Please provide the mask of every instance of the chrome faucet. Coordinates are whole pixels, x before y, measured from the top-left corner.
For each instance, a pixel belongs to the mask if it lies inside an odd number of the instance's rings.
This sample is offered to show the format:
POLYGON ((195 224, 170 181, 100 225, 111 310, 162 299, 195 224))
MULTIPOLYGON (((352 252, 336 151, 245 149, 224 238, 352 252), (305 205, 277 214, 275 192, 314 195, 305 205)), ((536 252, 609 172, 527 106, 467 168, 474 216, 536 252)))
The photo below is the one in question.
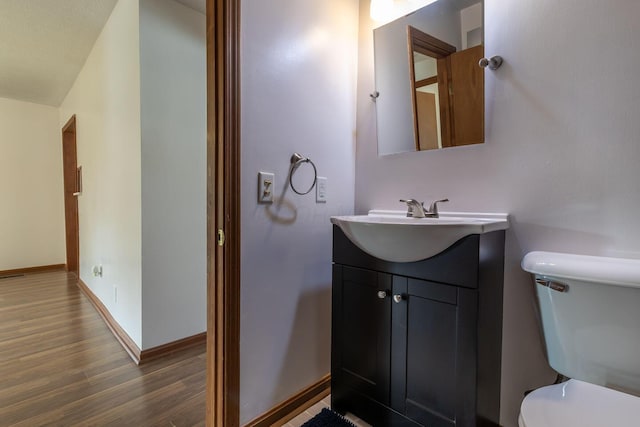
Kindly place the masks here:
POLYGON ((444 202, 448 202, 448 199, 443 199, 434 201, 430 206, 428 210, 425 210, 424 206, 424 202, 419 202, 414 199, 406 199, 408 200, 401 199, 400 202, 406 203, 408 208, 406 216, 416 218, 423 218, 427 217, 432 218, 439 218, 438 207, 437 203, 444 202))

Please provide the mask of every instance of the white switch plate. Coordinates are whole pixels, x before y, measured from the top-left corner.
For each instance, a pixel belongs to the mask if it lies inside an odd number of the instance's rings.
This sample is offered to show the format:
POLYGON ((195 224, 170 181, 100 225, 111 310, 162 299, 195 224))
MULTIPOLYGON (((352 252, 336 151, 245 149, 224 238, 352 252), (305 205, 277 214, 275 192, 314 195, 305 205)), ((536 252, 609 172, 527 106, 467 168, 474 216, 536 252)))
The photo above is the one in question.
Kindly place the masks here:
POLYGON ((273 173, 263 172, 259 172, 258 177, 258 203, 273 203, 274 197, 273 195, 275 186, 275 177, 273 173))
POLYGON ((317 177, 316 186, 316 202, 319 203, 326 203, 327 201, 327 178, 325 177, 317 177))

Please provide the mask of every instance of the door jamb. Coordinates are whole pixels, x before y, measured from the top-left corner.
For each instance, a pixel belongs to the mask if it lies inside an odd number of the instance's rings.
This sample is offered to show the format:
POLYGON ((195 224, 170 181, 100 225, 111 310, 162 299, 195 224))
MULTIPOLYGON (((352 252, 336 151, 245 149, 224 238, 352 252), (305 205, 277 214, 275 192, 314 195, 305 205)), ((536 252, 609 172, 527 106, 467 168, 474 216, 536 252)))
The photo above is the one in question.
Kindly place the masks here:
POLYGON ((207 398, 206 413, 207 427, 239 427, 239 387, 240 367, 239 355, 240 313, 240 83, 239 62, 240 0, 207 0, 206 7, 207 33, 207 359, 207 398))
POLYGON ((80 268, 80 256, 79 233, 79 212, 78 201, 75 192, 73 198, 75 205, 75 254, 74 265, 70 266, 69 259, 68 235, 67 200, 66 177, 65 156, 65 134, 72 133, 74 141, 73 146, 75 160, 76 178, 76 186, 75 190, 79 192, 79 179, 77 161, 77 139, 76 116, 74 113, 68 120, 61 130, 63 162, 63 186, 65 186, 63 194, 65 207, 65 259, 66 263, 65 268, 68 272, 70 268, 76 266, 74 271, 79 278, 80 268))

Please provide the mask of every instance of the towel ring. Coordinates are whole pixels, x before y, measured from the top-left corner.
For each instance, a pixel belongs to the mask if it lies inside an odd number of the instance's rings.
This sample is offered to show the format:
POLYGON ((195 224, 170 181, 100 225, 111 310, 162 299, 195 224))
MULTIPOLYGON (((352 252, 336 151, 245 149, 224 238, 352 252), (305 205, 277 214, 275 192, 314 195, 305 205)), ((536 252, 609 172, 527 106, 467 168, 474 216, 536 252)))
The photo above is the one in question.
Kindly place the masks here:
POLYGON ((296 194, 301 195, 305 195, 309 193, 315 187, 317 180, 317 170, 315 164, 308 158, 304 157, 298 153, 294 153, 291 157, 290 161, 291 163, 291 167, 289 175, 289 184, 291 188, 296 194), (309 163, 313 167, 314 175, 314 179, 311 185, 307 191, 303 192, 297 190, 294 185, 292 181, 293 176, 298 167, 304 163, 309 163))

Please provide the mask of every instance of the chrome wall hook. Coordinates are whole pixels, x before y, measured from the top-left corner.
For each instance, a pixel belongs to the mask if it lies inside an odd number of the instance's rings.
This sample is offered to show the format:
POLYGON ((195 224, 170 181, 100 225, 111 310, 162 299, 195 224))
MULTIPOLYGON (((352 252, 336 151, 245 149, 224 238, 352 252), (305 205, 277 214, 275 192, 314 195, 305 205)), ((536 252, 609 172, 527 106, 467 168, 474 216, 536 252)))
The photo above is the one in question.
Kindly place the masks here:
POLYGON ((479 64, 479 66, 483 68, 487 68, 487 67, 492 70, 494 70, 499 69, 503 62, 503 58, 500 56, 494 56, 490 58, 484 58, 480 59, 479 64))

